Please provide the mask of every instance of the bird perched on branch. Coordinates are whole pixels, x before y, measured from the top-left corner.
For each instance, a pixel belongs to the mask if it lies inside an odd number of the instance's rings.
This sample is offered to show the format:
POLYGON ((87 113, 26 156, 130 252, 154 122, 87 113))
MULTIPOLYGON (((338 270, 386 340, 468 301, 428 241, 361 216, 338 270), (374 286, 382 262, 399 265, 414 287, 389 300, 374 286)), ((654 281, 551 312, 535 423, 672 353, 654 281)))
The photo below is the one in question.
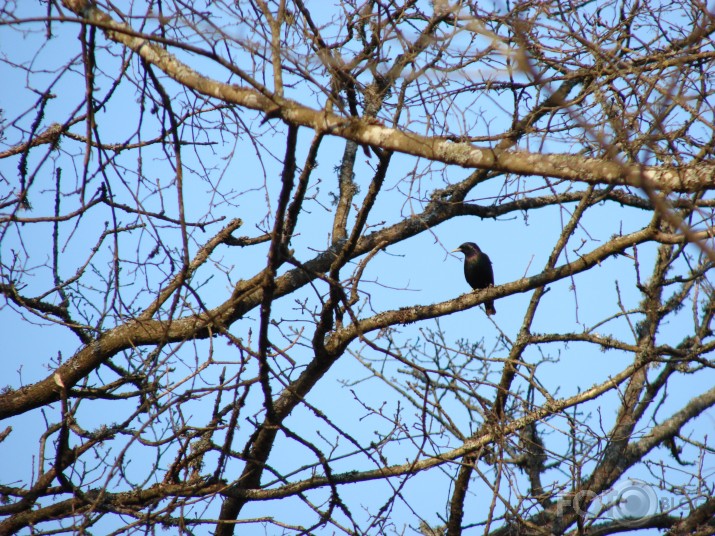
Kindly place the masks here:
MULTIPOLYGON (((460 245, 454 252, 460 251, 465 255, 464 270, 465 277, 467 281, 473 289, 483 289, 494 285, 494 279, 491 261, 487 255, 481 251, 479 247, 473 242, 467 242, 460 245)), ((485 307, 487 315, 492 315, 496 313, 493 300, 485 301, 485 307)))

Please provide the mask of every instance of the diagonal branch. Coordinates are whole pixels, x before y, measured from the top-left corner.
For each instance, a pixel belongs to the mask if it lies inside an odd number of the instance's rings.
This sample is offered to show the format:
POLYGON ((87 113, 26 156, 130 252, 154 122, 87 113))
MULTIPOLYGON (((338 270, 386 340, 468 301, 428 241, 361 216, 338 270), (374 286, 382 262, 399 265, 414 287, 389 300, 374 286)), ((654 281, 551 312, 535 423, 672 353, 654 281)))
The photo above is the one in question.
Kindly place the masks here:
POLYGON ((150 36, 139 34, 126 25, 115 21, 107 14, 88 2, 81 0, 64 0, 63 4, 88 22, 104 29, 108 38, 126 46, 180 84, 202 94, 250 109, 264 112, 270 117, 279 117, 288 123, 307 127, 368 145, 467 168, 486 169, 522 175, 544 176, 594 184, 628 185, 662 191, 694 192, 715 186, 715 166, 707 164, 675 167, 648 167, 568 154, 545 154, 484 148, 479 148, 464 142, 456 143, 445 138, 424 136, 411 132, 386 127, 373 119, 345 118, 323 110, 316 110, 277 95, 267 96, 256 90, 219 82, 202 75, 179 60, 165 49, 152 43, 150 36))

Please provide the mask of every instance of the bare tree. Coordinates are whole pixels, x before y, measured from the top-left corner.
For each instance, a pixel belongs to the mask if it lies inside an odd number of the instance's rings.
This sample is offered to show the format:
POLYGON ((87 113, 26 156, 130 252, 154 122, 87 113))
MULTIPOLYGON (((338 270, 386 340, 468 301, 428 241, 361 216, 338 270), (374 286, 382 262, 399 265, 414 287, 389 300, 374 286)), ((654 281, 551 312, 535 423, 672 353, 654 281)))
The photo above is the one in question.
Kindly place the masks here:
POLYGON ((231 2, 48 2, 5 3, 2 9, 2 146, 0 150, 0 284, 3 330, 0 534, 131 533, 231 534, 248 528, 271 534, 343 533, 350 534, 611 534, 649 527, 677 534, 715 534, 713 299, 715 175, 715 18, 703 1, 489 2, 247 0, 231 2), (471 292, 450 249, 473 239, 493 258, 496 285, 471 292), (480 305, 496 299, 498 314, 487 318, 480 305))

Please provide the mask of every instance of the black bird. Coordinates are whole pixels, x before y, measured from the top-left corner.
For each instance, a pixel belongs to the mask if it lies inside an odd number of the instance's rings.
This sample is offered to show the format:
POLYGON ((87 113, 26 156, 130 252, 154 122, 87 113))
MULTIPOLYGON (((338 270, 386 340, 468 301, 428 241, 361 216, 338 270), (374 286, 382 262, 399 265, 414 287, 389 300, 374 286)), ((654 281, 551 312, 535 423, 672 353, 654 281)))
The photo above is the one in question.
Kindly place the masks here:
MULTIPOLYGON (((479 247, 473 242, 467 242, 460 245, 454 252, 460 251, 465 255, 464 270, 465 277, 467 281, 473 289, 483 289, 494 285, 494 279, 491 261, 487 255, 481 251, 479 247)), ((492 315, 496 313, 493 300, 485 301, 485 307, 487 315, 492 315)))

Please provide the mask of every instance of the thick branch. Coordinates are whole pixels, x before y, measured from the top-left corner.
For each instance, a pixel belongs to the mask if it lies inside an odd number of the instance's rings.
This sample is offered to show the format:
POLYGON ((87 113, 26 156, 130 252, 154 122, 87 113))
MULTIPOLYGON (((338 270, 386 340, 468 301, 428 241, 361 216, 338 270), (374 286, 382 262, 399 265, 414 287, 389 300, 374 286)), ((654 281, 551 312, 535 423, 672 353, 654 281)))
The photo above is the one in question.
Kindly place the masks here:
POLYGON ((694 192, 715 187, 715 166, 709 165, 670 168, 629 165, 618 162, 564 154, 544 154, 479 148, 467 143, 456 143, 440 137, 429 137, 384 126, 373 120, 340 117, 324 110, 315 110, 297 102, 274 95, 269 98, 258 91, 220 82, 207 78, 180 61, 165 49, 152 43, 149 36, 138 34, 129 27, 115 21, 107 14, 81 0, 64 0, 64 5, 92 24, 105 29, 108 38, 126 46, 180 84, 203 94, 225 102, 264 112, 271 117, 279 117, 291 124, 309 127, 321 132, 327 132, 363 144, 468 168, 486 169, 522 175, 536 175, 596 184, 621 184, 667 191, 694 192))

